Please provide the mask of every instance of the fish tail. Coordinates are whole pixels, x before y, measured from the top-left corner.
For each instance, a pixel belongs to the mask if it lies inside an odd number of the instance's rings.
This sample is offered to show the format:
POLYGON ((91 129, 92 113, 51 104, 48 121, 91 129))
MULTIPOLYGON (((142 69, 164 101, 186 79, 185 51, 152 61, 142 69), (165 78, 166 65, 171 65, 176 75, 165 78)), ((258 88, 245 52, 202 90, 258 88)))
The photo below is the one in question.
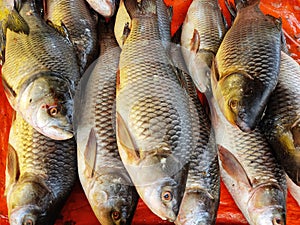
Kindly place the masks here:
POLYGON ((149 15, 153 14, 156 15, 157 13, 156 4, 156 0, 139 0, 141 1, 135 0, 125 0, 124 3, 128 13, 131 18, 141 15, 149 15))
POLYGON ((260 0, 234 0, 235 4, 237 10, 241 10, 239 9, 252 5, 258 5, 260 2, 260 0))

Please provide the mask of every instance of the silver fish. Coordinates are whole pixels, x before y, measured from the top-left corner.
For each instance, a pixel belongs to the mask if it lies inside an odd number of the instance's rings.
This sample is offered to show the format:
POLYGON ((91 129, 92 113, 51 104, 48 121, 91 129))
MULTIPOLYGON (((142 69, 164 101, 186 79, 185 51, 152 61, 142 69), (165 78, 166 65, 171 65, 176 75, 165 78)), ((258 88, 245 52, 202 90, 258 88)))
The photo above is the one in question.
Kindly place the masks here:
POLYGON ((120 60, 117 87, 116 109, 117 139, 120 156, 140 196, 148 207, 161 218, 175 221, 183 195, 185 187, 189 157, 193 144, 191 121, 189 109, 189 100, 185 89, 181 86, 177 75, 161 39, 158 22, 157 5, 156 0, 144 0, 139 2, 128 0, 123 2, 131 19, 130 32, 123 45, 120 60))
POLYGON ((97 20, 96 16, 92 14, 90 9, 88 5, 85 0, 46 0, 46 6, 44 18, 50 21, 57 26, 61 26, 63 24, 66 28, 70 37, 70 39, 75 47, 78 58, 81 74, 85 71, 90 64, 98 57, 99 51, 99 44, 97 30, 97 20))
POLYGON ((213 59, 215 56, 226 31, 226 25, 217 0, 193 0, 189 8, 182 26, 181 42, 182 48, 182 52, 190 74, 198 90, 204 93, 210 86, 210 71, 213 59), (204 76, 200 74, 204 72, 204 76))
POLYGON ((138 195, 132 182, 120 158, 118 151, 115 130, 115 114, 116 79, 120 50, 113 34, 113 29, 109 23, 106 27, 102 21, 102 25, 99 29, 101 33, 101 53, 99 58, 93 64, 84 75, 77 90, 75 98, 74 124, 78 149, 78 167, 79 177, 84 190, 90 204, 97 218, 102 225, 124 224, 130 224, 133 217, 138 200, 138 195))
POLYGON ((280 61, 281 41, 282 34, 281 21, 269 15, 264 15, 259 8, 259 0, 242 1, 237 0, 237 15, 231 27, 225 35, 213 62, 211 79, 213 94, 223 114, 230 123, 237 126, 245 132, 255 129, 262 116, 268 101, 270 95, 277 85, 278 79, 280 61))
POLYGON ((300 186, 300 75, 300 67, 298 63, 282 51, 281 58, 279 79, 278 83, 269 100, 267 106, 264 116, 260 124, 260 126, 270 144, 272 145, 275 155, 278 161, 283 167, 286 172, 295 183, 300 186))
POLYGON ((11 128, 9 138, 9 146, 6 167, 6 192, 9 221, 11 225, 20 225, 29 224, 40 225, 44 224, 53 225, 61 210, 67 197, 70 193, 77 177, 76 156, 76 144, 74 139, 64 140, 61 141, 53 140, 39 133, 31 126, 17 113, 11 128))
POLYGON ((188 94, 191 102, 190 105, 191 116, 193 123, 193 133, 195 146, 191 154, 187 181, 184 195, 181 203, 180 208, 175 224, 182 225, 202 224, 204 225, 215 224, 219 204, 220 194, 220 177, 217 150, 214 137, 214 133, 211 127, 211 123, 206 112, 200 102, 192 79, 187 72, 183 58, 181 54, 181 47, 175 45, 171 45, 171 53, 173 61, 176 67, 180 69, 182 76, 185 81, 188 94))
POLYGON ((59 140, 66 139, 73 137, 72 119, 73 107, 73 99, 75 90, 75 86, 80 76, 75 52, 71 43, 55 29, 47 24, 42 18, 34 0, 23 1, 20 11, 20 15, 24 18, 30 29, 29 34, 16 33, 8 28, 6 38, 7 38, 5 55, 6 59, 2 69, 2 79, 4 84, 5 92, 12 107, 22 115, 25 120, 41 133, 51 138, 59 140))

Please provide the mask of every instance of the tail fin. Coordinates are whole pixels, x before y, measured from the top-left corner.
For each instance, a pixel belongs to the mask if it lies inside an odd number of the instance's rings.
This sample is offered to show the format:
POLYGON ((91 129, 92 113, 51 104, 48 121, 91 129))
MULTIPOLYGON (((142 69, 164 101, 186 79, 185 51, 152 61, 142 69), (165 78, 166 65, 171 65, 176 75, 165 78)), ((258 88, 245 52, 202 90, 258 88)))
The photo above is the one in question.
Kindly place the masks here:
POLYGON ((234 1, 237 11, 241 9, 242 8, 252 5, 258 5, 260 2, 260 0, 234 0, 234 1))
POLYGON ((146 15, 157 14, 156 3, 156 1, 154 0, 124 0, 125 8, 126 6, 127 11, 131 18, 141 15, 146 15))

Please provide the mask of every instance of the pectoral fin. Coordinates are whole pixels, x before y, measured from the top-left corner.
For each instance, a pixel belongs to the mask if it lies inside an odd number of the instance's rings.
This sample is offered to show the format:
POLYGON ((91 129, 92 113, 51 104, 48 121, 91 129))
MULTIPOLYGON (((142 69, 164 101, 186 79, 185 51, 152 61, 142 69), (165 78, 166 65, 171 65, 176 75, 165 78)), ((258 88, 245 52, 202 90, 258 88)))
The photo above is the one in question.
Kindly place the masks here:
POLYGON ((6 195, 11 186, 18 180, 20 173, 19 167, 18 158, 17 154, 14 148, 9 143, 8 147, 6 163, 6 172, 5 191, 5 195, 6 195))
POLYGON ((135 142, 129 129, 128 128, 126 123, 122 117, 118 112, 116 112, 116 116, 117 132, 116 131, 118 141, 121 146, 121 151, 126 154, 127 158, 130 160, 139 160, 140 158, 139 150, 135 142))
POLYGON ((197 52, 199 50, 200 46, 200 36, 197 30, 195 28, 193 34, 192 40, 191 38, 190 48, 192 52, 197 52))
POLYGON ((48 25, 52 27, 61 35, 71 44, 72 44, 72 41, 70 37, 69 30, 68 32, 67 28, 61 20, 61 24, 60 26, 53 23, 51 22, 53 21, 48 20, 46 21, 48 25))
POLYGON ((97 146, 97 141, 95 132, 93 128, 92 128, 89 134, 88 142, 84 151, 85 165, 85 172, 86 172, 88 177, 90 177, 90 178, 94 176, 96 162, 97 146))
POLYGON ((218 145, 219 157, 220 160, 223 168, 229 176, 230 176, 235 180, 244 184, 250 187, 252 187, 251 181, 250 180, 246 172, 243 167, 238 160, 232 153, 222 146, 220 145, 218 145))

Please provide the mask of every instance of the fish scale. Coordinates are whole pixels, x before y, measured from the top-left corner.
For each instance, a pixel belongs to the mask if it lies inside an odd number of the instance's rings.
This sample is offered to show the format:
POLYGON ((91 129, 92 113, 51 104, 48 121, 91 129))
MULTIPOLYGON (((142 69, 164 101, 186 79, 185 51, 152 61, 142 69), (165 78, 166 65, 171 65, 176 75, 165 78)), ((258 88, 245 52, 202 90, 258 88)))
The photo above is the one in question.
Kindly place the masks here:
POLYGON ((157 11, 157 2, 153 0, 145 0, 139 3, 131 0, 123 2, 131 18, 130 32, 124 43, 120 57, 116 103, 117 117, 117 138, 120 156, 135 185, 140 196, 149 208, 156 214, 162 218, 174 221, 178 212, 183 193, 187 175, 186 171, 189 159, 189 154, 192 149, 192 132, 188 98, 186 92, 181 86, 163 43, 166 39, 161 39, 157 11), (164 202, 164 198, 172 197, 164 202))
POLYGON ((31 219, 37 217, 32 222, 35 224, 53 224, 64 202, 69 194, 77 176, 76 157, 76 148, 74 139, 59 141, 53 140, 41 134, 32 128, 21 116, 17 114, 11 128, 9 139, 9 143, 13 150, 9 150, 9 155, 17 155, 18 162, 7 160, 6 177, 6 184, 7 202, 9 214, 10 224, 23 224, 26 218, 31 219), (12 168, 19 172, 19 176, 15 177, 9 168, 12 168), (37 184, 43 186, 44 192, 34 188, 37 184), (41 200, 31 198, 31 196, 38 195, 41 200), (38 211, 30 210, 31 207, 39 207, 38 211), (27 212, 21 212, 27 208, 27 212))
POLYGON ((98 54, 99 45, 97 35, 97 21, 96 16, 92 14, 87 2, 80 0, 73 1, 67 0, 51 0, 46 2, 45 19, 49 20, 53 23, 58 26, 64 25, 67 29, 71 40, 76 50, 81 71, 82 74, 87 68, 96 58, 98 54))

